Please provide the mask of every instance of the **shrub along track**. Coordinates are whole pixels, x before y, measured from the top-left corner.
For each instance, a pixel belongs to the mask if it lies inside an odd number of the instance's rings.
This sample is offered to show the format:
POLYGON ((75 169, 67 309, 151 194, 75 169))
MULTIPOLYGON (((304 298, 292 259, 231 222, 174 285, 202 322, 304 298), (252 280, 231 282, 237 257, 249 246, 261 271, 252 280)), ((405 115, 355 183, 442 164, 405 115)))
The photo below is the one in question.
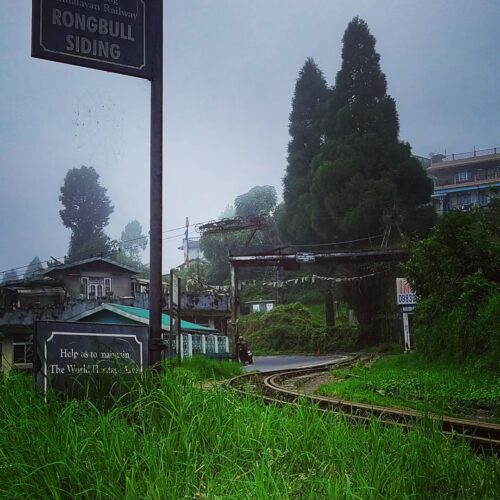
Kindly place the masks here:
POLYGON ((373 417, 383 424, 394 425, 409 429, 418 422, 424 425, 435 425, 445 434, 465 439, 476 452, 500 454, 500 425, 473 420, 469 420, 430 414, 426 415, 412 410, 385 407, 349 401, 335 398, 308 394, 298 388, 317 377, 324 377, 331 368, 348 367, 360 360, 373 360, 373 357, 363 357, 356 355, 350 355, 329 364, 313 367, 274 372, 249 373, 230 379, 226 383, 232 390, 244 396, 262 397, 267 404, 280 404, 297 405, 299 401, 306 401, 315 406, 321 411, 341 414, 354 422, 367 425, 373 417))

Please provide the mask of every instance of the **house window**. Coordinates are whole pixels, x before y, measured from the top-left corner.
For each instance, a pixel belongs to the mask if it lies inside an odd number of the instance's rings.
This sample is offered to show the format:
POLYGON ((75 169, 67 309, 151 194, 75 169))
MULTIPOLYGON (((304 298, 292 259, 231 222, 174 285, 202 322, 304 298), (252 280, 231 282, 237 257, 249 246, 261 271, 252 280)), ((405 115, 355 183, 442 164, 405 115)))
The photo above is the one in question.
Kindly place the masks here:
POLYGON ((495 168, 489 168, 486 175, 487 179, 492 179, 496 177, 497 177, 497 173, 495 168))
POLYGON ((487 205, 488 203, 488 196, 486 191, 479 191, 478 195, 479 205, 482 206, 487 205))
POLYGON ((458 173, 455 175, 455 182, 458 183, 463 182, 467 182, 469 179, 469 172, 467 171, 463 171, 458 173))
POLYGON ((112 291, 112 282, 111 278, 93 277, 86 277, 81 280, 86 280, 88 284, 87 287, 87 293, 86 297, 92 299, 98 299, 107 296, 111 295, 112 291))
POLYGON ((457 199, 458 205, 463 206, 469 205, 471 202, 471 197, 470 193, 462 193, 458 195, 457 199))
POLYGON ((89 288, 89 279, 86 277, 82 277, 80 280, 80 298, 88 298, 89 288))
POLYGON ((33 346, 32 342, 13 342, 13 361, 14 365, 22 365, 31 364, 33 361, 33 346))

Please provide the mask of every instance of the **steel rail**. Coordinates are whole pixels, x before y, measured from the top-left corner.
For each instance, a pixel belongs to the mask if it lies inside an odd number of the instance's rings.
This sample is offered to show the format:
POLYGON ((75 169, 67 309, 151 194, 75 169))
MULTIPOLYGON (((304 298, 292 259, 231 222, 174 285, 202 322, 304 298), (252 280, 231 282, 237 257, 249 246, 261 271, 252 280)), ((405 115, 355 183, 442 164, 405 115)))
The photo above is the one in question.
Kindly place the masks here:
POLYGON ((298 377, 313 376, 327 372, 333 367, 337 368, 351 366, 360 356, 349 356, 349 357, 326 365, 274 372, 248 373, 229 380, 227 384, 233 391, 245 396, 259 396, 268 404, 281 404, 296 405, 301 401, 306 401, 324 412, 331 412, 343 415, 350 420, 366 425, 374 418, 385 425, 396 425, 409 430, 420 422, 431 422, 440 428, 443 434, 458 437, 467 441, 475 451, 500 455, 500 425, 481 421, 436 415, 431 413, 425 414, 417 411, 399 408, 394 408, 355 402, 338 398, 311 395, 283 386, 284 383, 298 377))

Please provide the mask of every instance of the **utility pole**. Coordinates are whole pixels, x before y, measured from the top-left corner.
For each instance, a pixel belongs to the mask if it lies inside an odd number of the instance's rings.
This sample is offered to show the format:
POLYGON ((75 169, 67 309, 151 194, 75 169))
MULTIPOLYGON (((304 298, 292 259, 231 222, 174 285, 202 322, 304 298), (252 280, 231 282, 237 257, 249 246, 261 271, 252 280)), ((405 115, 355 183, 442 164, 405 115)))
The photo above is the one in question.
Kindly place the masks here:
POLYGON ((163 344, 162 339, 162 326, 161 321, 163 301, 162 278, 162 208, 163 156, 163 0, 157 0, 151 3, 151 46, 152 68, 153 75, 151 81, 150 154, 150 284, 149 297, 150 367, 159 370, 162 357, 163 344))
POLYGON ((237 325, 239 309, 239 286, 237 272, 237 267, 231 263, 230 267, 231 285, 230 289, 231 297, 231 328, 233 340, 233 359, 237 361, 238 359, 237 345, 238 339, 238 330, 237 325))

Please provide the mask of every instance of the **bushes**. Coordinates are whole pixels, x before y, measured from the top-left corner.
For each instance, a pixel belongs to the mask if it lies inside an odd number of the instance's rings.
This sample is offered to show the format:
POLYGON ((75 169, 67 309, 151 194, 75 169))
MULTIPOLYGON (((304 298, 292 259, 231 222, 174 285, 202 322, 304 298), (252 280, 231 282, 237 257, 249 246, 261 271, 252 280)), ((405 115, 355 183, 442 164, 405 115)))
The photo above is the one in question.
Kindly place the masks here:
POLYGON ((430 359, 446 359, 457 362, 471 360, 476 362, 480 358, 480 362, 489 367, 500 369, 500 293, 498 289, 492 291, 485 297, 478 298, 467 293, 461 295, 459 301, 448 309, 441 310, 438 300, 432 296, 419 302, 417 306, 416 323, 417 349, 430 359))
POLYGON ((336 328, 330 333, 323 327, 317 327, 308 309, 298 302, 293 304, 281 305, 266 313, 247 316, 240 319, 240 333, 245 336, 253 351, 263 353, 271 351, 306 352, 327 352, 341 349, 348 350, 353 349, 357 342, 357 330, 348 327, 336 328))
POLYGON ((500 368, 500 197, 486 208, 448 214, 442 217, 430 237, 417 244, 405 268, 409 279, 419 299, 416 311, 416 329, 417 349, 430 358, 436 359, 440 358, 460 362, 470 359, 492 367, 500 368))

